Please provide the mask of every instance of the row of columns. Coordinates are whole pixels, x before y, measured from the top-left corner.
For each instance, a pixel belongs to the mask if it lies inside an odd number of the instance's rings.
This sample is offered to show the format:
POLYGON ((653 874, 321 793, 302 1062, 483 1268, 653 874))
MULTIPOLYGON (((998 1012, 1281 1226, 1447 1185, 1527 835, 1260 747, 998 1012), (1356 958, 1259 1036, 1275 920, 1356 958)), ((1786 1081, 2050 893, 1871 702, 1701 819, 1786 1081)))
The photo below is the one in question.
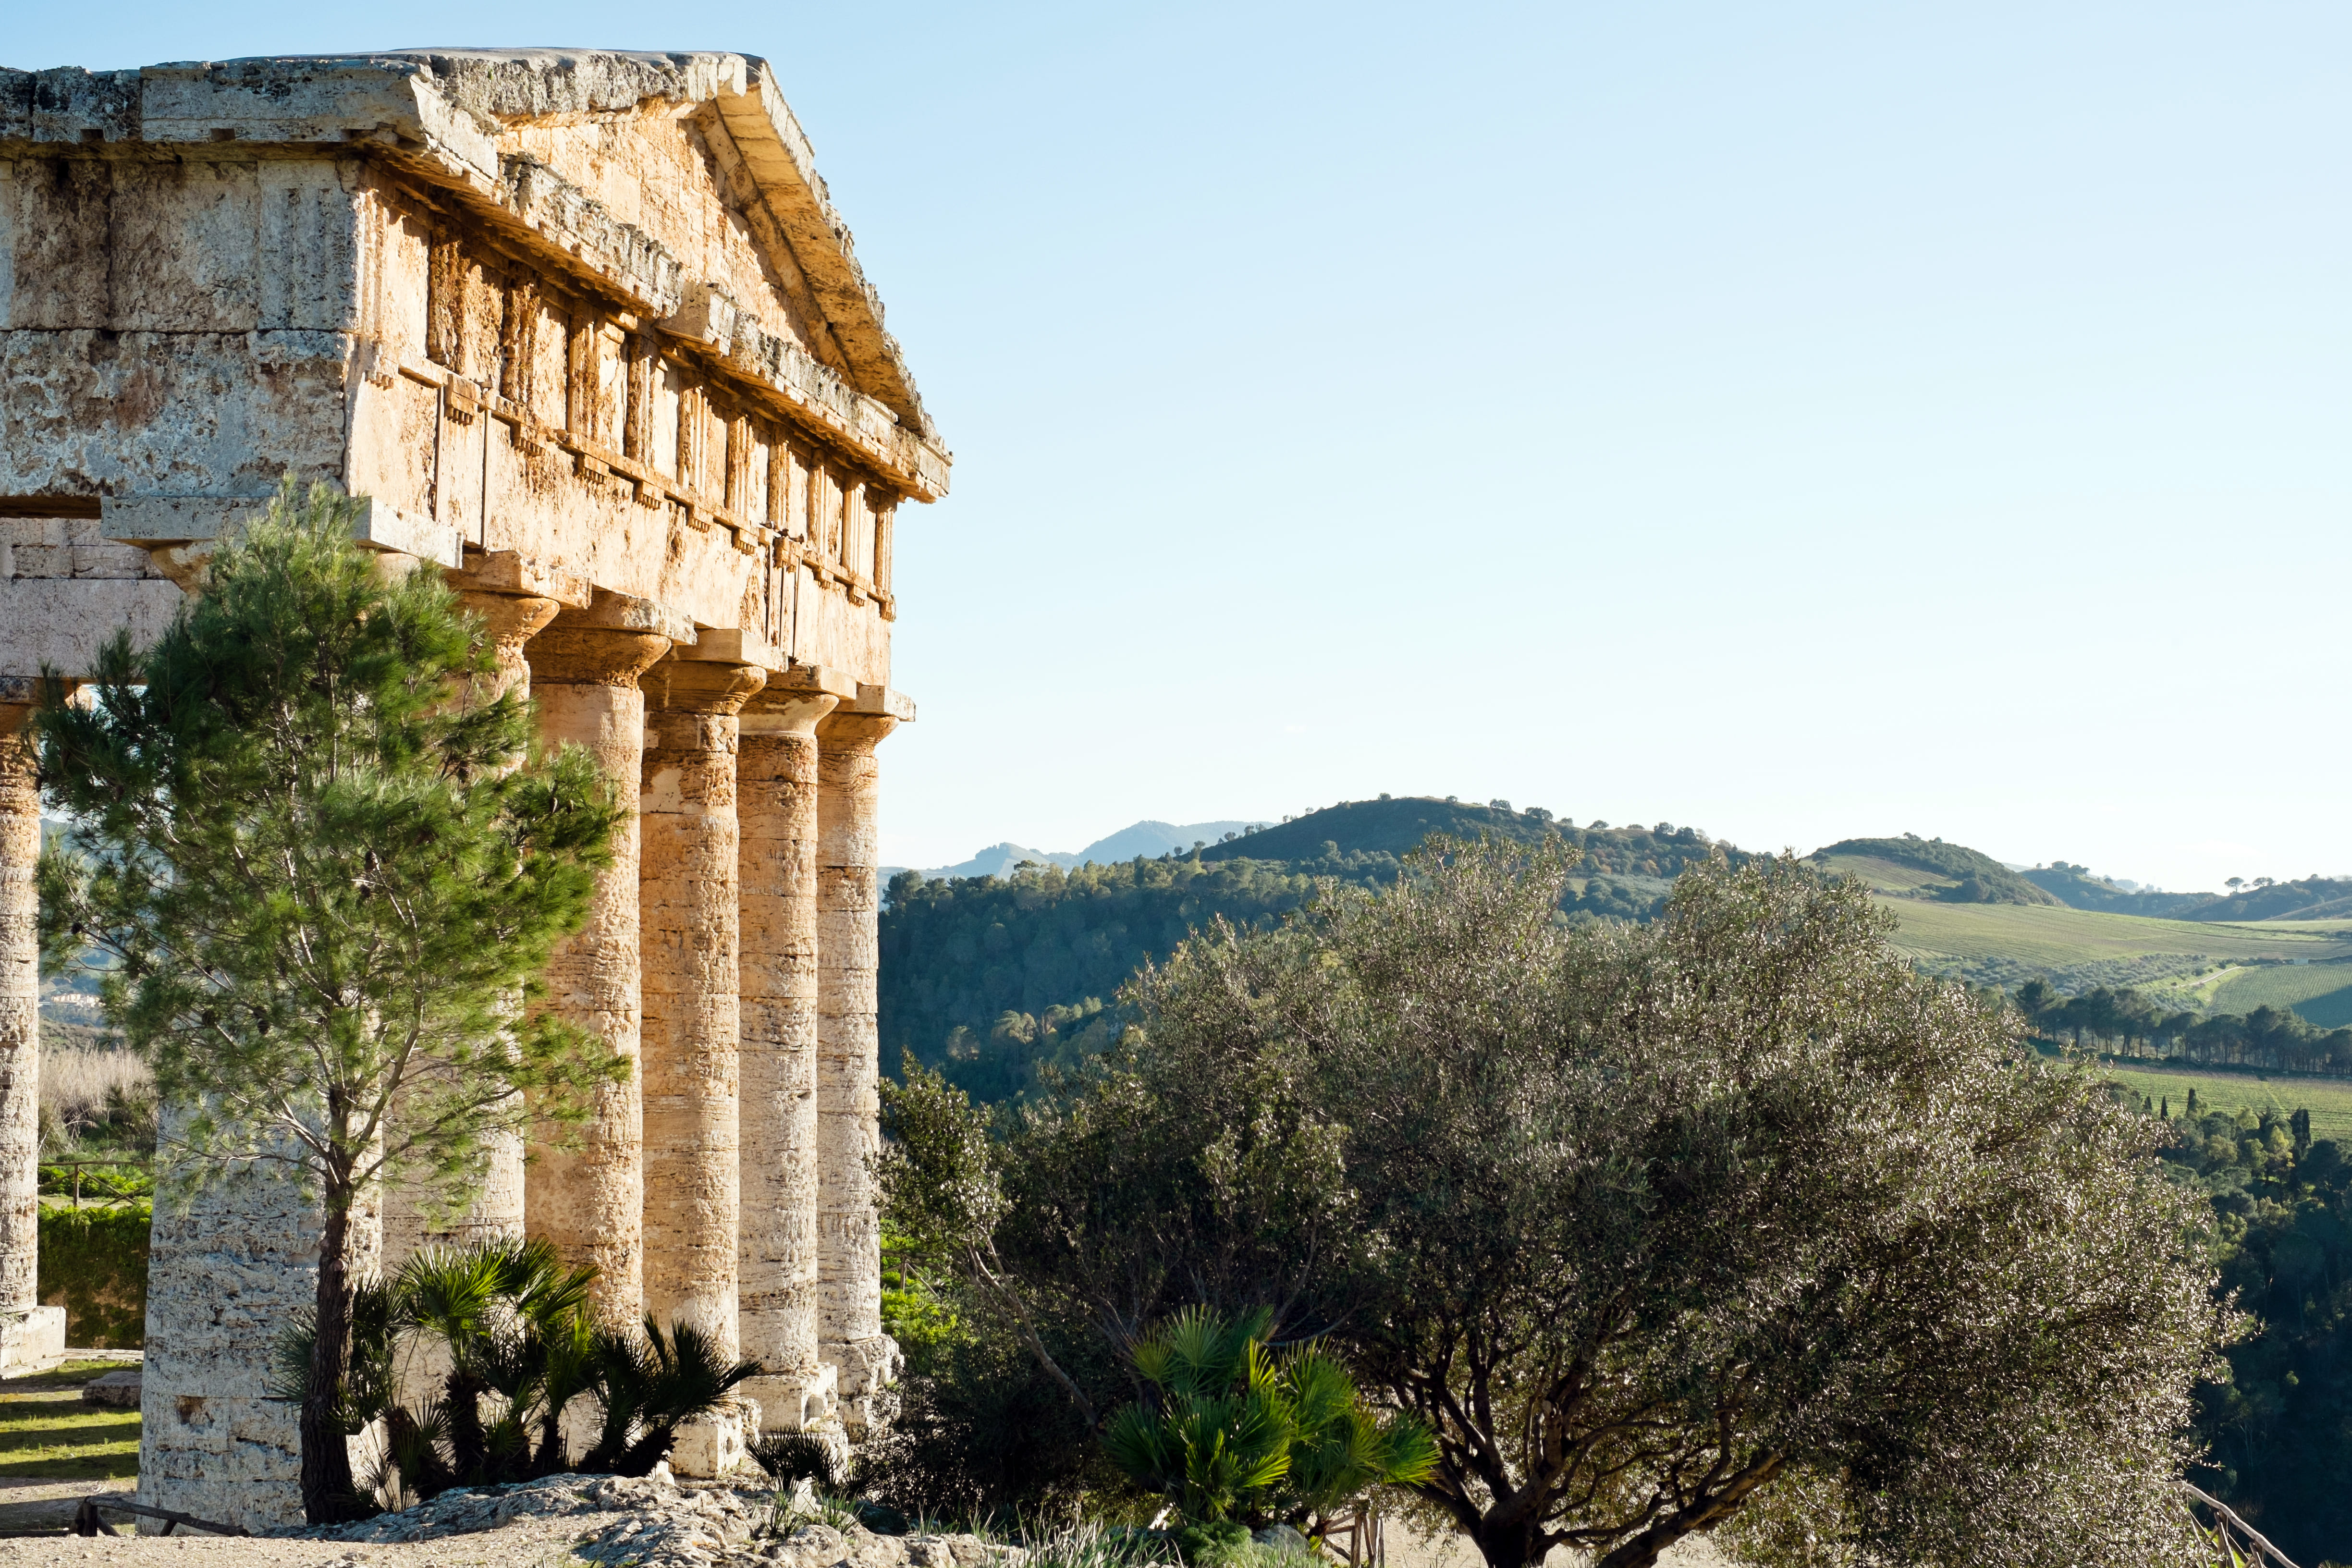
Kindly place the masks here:
POLYGON ((854 1436, 871 1419, 873 1395, 895 1371, 896 1347, 881 1331, 878 1229, 869 1162, 878 1148, 876 1021, 877 743, 896 727, 878 690, 811 666, 772 672, 735 632, 694 634, 658 605, 599 590, 586 605, 472 589, 464 595, 498 637, 501 683, 536 700, 544 740, 581 745, 636 794, 582 931, 559 948, 547 972, 549 1002, 633 1062, 629 1078, 603 1090, 579 1148, 541 1151, 526 1173, 520 1149, 495 1152, 484 1194, 452 1226, 399 1192, 387 1195, 386 1267, 430 1241, 513 1232, 548 1237, 568 1261, 597 1268, 596 1309, 608 1323, 687 1322, 767 1371, 745 1388, 769 1430, 813 1426, 837 1413, 854 1436))
MULTIPOLYGON (((548 1002, 632 1062, 629 1077, 604 1089, 574 1149, 541 1149, 528 1165, 520 1140, 491 1151, 488 1180, 455 1220, 398 1186, 384 1194, 383 1266, 434 1242, 519 1233, 547 1237, 567 1261, 597 1268, 596 1309, 607 1323, 688 1321, 768 1371, 747 1388, 769 1430, 816 1425, 836 1413, 854 1436, 872 1418, 872 1396, 895 1371, 896 1347, 881 1331, 878 1230, 869 1160, 878 1149, 876 1026, 877 745, 896 726, 884 692, 810 666, 771 672, 734 632, 699 633, 662 606, 574 584, 538 593, 513 575, 457 579, 468 608, 483 616, 498 650, 496 686, 535 700, 544 740, 582 745, 639 804, 624 820, 583 929, 560 947, 548 968, 548 1002)), ((32 683, 0 686, 0 1341, 62 1335, 62 1310, 37 1306, 37 959, 34 867, 41 843, 33 759, 16 739, 32 683)), ((241 1222, 225 1214, 207 1223, 223 1239, 164 1247, 157 1267, 194 1291, 226 1266, 212 1256, 241 1222)), ((181 1355, 199 1384, 216 1383, 226 1343, 181 1355)), ((239 1275, 257 1310, 268 1291, 239 1275)), ((235 1391, 259 1396, 260 1371, 235 1391)))

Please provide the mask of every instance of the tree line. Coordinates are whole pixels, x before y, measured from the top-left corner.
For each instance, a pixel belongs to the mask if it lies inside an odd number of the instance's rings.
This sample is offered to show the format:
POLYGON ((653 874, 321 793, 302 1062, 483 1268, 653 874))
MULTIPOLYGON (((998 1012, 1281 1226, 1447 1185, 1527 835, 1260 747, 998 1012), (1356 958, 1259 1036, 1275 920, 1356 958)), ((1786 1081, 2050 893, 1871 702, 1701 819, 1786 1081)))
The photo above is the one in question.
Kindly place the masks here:
POLYGON ((2193 1088, 2185 1102, 2139 1102, 2163 1118, 2168 1134, 2158 1153, 2178 1183, 2204 1197, 2213 1215, 2220 1292, 2253 1316, 2253 1331, 2227 1349, 2228 1375, 2200 1387, 2197 1429, 2207 1457, 2203 1483, 2249 1518, 2298 1563, 2352 1557, 2352 1494, 2343 1480, 2352 1470, 2352 1431, 2344 1415, 2352 1406, 2352 1162, 2334 1140, 2313 1140, 2309 1110, 2219 1111, 2200 1106, 2193 1088))
POLYGON ((2292 1011, 2262 1005, 2249 1013, 2206 1015, 2166 1006, 2162 1002, 2128 988, 2099 988, 2068 998, 2038 978, 2021 986, 2011 999, 2038 1037, 2117 1055, 2182 1060, 2206 1065, 2338 1075, 2352 1074, 2352 1028, 2322 1029, 2292 1011))

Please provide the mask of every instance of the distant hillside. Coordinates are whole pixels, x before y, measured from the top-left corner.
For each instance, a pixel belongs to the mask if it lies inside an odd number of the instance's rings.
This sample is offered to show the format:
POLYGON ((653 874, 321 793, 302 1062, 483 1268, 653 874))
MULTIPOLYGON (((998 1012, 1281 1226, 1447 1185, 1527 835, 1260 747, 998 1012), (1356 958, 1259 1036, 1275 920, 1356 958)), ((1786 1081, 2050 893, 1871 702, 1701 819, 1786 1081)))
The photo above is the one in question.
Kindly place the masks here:
POLYGON ((1943 902, 2056 906, 2062 900, 1993 858, 1962 846, 1906 835, 1898 838, 1852 838, 1819 849, 1809 858, 1829 869, 1859 876, 1879 891, 1892 897, 1931 899, 1943 902))
POLYGON ((2139 990, 2170 1007, 2207 1014, 2249 1013, 2261 1005, 2290 1010, 2326 1028, 2352 1025, 2352 921, 2267 921, 2242 923, 2170 920, 2065 908, 1954 904, 1916 900, 1888 900, 1885 906, 1900 921, 1894 944, 1925 972, 2014 990, 2037 978, 2073 996, 2101 986, 2139 990))
POLYGON ((1596 874, 1668 880, 1718 849, 1738 865, 1751 858, 1748 853, 1714 840, 1696 829, 1664 824, 1615 827, 1599 822, 1581 828, 1538 808, 1520 810, 1424 797, 1383 798, 1342 803, 1202 850, 1202 860, 1246 858, 1291 862, 1321 858, 1332 854, 1403 857, 1434 832, 1465 839, 1491 834, 1524 843, 1559 838, 1583 852, 1577 872, 1580 879, 1596 874))
POLYGON ((2021 872, 2022 877, 2072 908, 2158 918, 2210 922, 2330 920, 2352 916, 2352 879, 2315 876, 2290 882, 2262 882, 2229 894, 2208 892, 2177 893, 2126 890, 2078 866, 2060 861, 2021 872))
MULTIPOLYGON (((1048 852, 1005 840, 982 849, 962 863, 921 871, 929 879, 1009 876, 1024 861, 1056 866, 1066 870, 1088 863, 1104 864, 1132 859, 1139 855, 1155 858, 1171 850, 1188 850, 1196 843, 1214 843, 1258 826, 1243 820, 1230 820, 1179 826, 1153 820, 1137 822, 1076 852, 1048 852)), ((893 866, 881 868, 885 883, 906 868, 893 866)))
POLYGON ((1137 856, 1155 857, 1171 851, 1189 851, 1195 844, 1213 844, 1266 825, 1240 820, 1226 820, 1180 826, 1146 819, 1088 845, 1076 858, 1076 863, 1108 864, 1132 859, 1137 856))
POLYGON ((1381 853, 1402 858, 1434 831, 1469 839, 1486 832, 1525 843, 1556 836, 1559 831, 1545 815, 1423 797, 1381 798, 1370 801, 1343 802, 1226 842, 1215 842, 1202 853, 1203 860, 1246 858, 1291 861, 1321 858, 1329 843, 1341 852, 1381 853))
POLYGON ((1028 852, 1033 869, 947 879, 904 872, 892 879, 880 924, 879 1023, 884 1067, 894 1071, 907 1047, 983 1100, 1005 1099, 1032 1088, 1042 1065, 1068 1064, 1110 1045, 1121 1022, 1115 994, 1137 968, 1221 916, 1243 925, 1265 925, 1310 899, 1319 878, 1373 887, 1394 880, 1403 857, 1436 830, 1468 838, 1489 832, 1524 842, 1564 840, 1585 851, 1562 905, 1571 920, 1653 918, 1677 874, 1715 851, 1744 862, 1748 856, 1688 827, 1572 827, 1541 813, 1414 797, 1342 804, 1281 824, 1217 840, 1194 855, 1177 849, 1067 868, 1028 852))
POLYGON ((2352 879, 2314 877, 2294 881, 2249 887, 2236 893, 2198 906, 2189 918, 2200 921, 2276 921, 2335 919, 2352 914, 2352 879))
POLYGON ((2217 901, 2220 896, 2210 893, 2181 893, 2124 889, 2106 879, 2092 875, 2085 867, 2059 862, 2021 871, 2019 875, 2071 908, 2161 919, 2197 918, 2193 911, 2217 901))

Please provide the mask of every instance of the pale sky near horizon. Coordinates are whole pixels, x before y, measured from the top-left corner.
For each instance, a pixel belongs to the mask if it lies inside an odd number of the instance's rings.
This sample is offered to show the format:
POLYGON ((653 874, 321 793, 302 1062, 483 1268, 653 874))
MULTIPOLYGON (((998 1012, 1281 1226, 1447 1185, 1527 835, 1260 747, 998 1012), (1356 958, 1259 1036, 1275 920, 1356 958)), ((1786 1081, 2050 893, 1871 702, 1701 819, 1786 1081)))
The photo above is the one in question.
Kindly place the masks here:
POLYGON ((1268 818, 1382 792, 1507 798, 1576 818, 1691 824, 1754 849, 1916 830, 2025 863, 2060 858, 2173 889, 2352 869, 2352 728, 2342 722, 2352 413, 2352 11, 2339 4, 1288 5, 759 5, 155 4, 21 7, 0 35, 0 63, 29 68, 427 45, 738 49, 774 61, 957 463, 950 499, 901 515, 896 676, 922 717, 884 747, 886 860, 946 865, 999 840, 1070 850, 1138 819, 1268 818))

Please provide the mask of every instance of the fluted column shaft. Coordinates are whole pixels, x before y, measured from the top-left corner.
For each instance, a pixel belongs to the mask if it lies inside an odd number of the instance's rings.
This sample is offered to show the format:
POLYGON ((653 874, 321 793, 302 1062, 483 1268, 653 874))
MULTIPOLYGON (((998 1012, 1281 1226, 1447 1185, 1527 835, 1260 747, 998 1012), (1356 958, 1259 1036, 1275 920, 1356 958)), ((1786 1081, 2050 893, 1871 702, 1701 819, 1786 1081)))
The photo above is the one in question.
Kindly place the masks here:
MULTIPOLYGON (((625 815, 612 842, 613 864, 599 876, 586 924, 557 948, 546 972, 550 1003, 572 1021, 601 1036, 631 1065, 629 1077, 601 1088, 580 1149, 545 1151, 525 1184, 526 1231, 551 1241, 567 1264, 598 1268, 593 1298, 599 1320, 611 1327, 633 1328, 643 1311, 643 1094, 639 1067, 642 1013, 639 902, 639 825, 634 812, 625 815)), ((671 647, 670 637, 629 623, 600 596, 587 613, 564 612, 526 647, 541 734, 550 743, 573 742, 589 750, 628 802, 636 799, 645 735, 645 700, 637 678, 671 647)))
POLYGON ((860 1428, 870 1416, 870 1395, 895 1373, 896 1346, 880 1330, 879 1229, 870 1159, 879 1150, 877 1027, 878 771, 874 749, 896 726, 890 716, 836 710, 819 724, 818 1039, 817 1085, 819 1159, 824 1184, 820 1199, 819 1266, 820 1331, 824 1359, 836 1367, 845 1425, 860 1428))
MULTIPOLYGON (((488 1135, 482 1185, 455 1214, 448 1211, 446 1196, 405 1180, 388 1183, 383 1196, 383 1268, 393 1271, 422 1247, 499 1238, 520 1239, 526 1226, 525 1149, 520 1132, 499 1131, 488 1135)), ((461 591, 459 596, 466 610, 481 617, 493 647, 497 668, 475 683, 475 700, 487 702, 509 692, 526 703, 531 698, 531 673, 524 645, 551 621, 562 606, 551 598, 481 591, 461 591)), ((398 1110, 394 1108, 394 1126, 396 1136, 398 1110)))
POLYGON ((738 710, 764 679, 756 665, 689 659, 682 648, 643 678, 649 704, 639 806, 643 843, 640 876, 645 1021, 646 1306, 657 1321, 692 1323, 734 1358, 740 1344, 736 1307, 740 1211, 739 835, 737 800, 738 710))
POLYGON ((11 681, 16 689, 0 698, 0 1313, 27 1310, 37 1302, 38 953, 35 868, 41 847, 39 803, 34 752, 21 730, 31 703, 7 698, 29 696, 30 681, 11 681))
POLYGON ((819 1164, 816 1084, 818 983, 817 899, 818 723, 841 699, 809 683, 791 685, 799 669, 772 681, 742 713, 738 773, 740 827, 742 1172, 739 1308, 743 1354, 760 1361, 768 1372, 747 1386, 771 1431, 805 1427, 831 1414, 832 1373, 822 1365, 817 1303, 819 1164))

